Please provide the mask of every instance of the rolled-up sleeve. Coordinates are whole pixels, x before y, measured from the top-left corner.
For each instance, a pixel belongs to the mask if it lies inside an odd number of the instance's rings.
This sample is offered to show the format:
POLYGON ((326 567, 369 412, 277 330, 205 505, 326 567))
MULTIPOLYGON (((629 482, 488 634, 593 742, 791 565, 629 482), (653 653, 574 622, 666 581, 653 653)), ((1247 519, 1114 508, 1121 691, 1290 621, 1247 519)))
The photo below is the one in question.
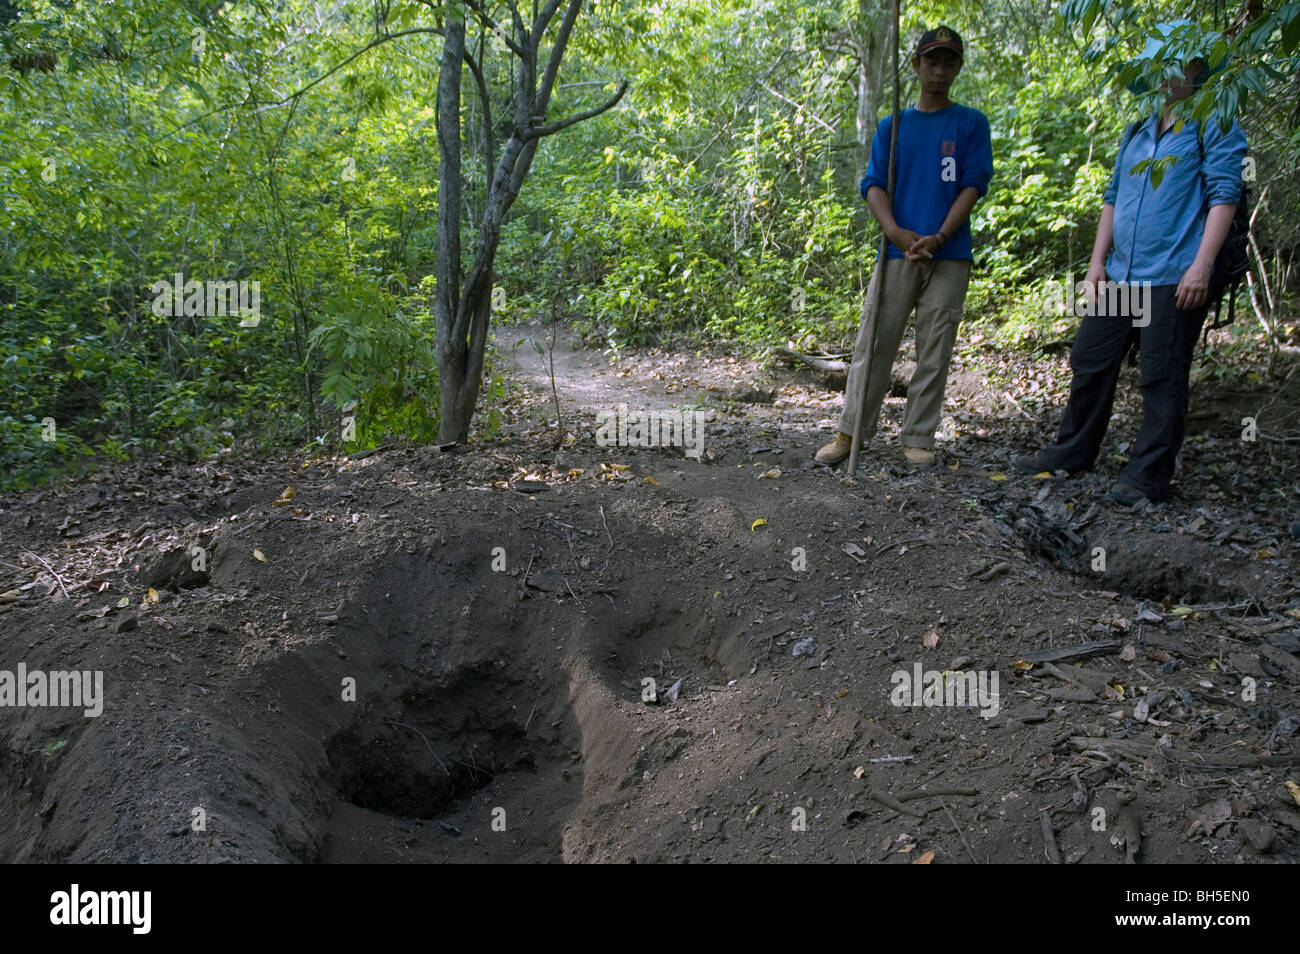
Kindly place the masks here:
POLYGON ((878 123, 872 142, 871 153, 867 170, 860 184, 860 195, 866 200, 868 189, 874 186, 884 189, 888 188, 886 179, 888 167, 890 129, 893 115, 887 116, 878 123))
POLYGON ((975 188, 981 197, 985 195, 993 174, 993 160, 990 129, 987 118, 983 114, 975 113, 975 120, 969 131, 965 154, 966 158, 959 173, 958 186, 959 190, 969 187, 975 188))
POLYGON ((1235 119, 1226 132, 1215 122, 1209 123, 1203 136, 1205 155, 1203 173, 1208 206, 1240 203, 1243 184, 1243 164, 1248 146, 1247 139, 1235 119))

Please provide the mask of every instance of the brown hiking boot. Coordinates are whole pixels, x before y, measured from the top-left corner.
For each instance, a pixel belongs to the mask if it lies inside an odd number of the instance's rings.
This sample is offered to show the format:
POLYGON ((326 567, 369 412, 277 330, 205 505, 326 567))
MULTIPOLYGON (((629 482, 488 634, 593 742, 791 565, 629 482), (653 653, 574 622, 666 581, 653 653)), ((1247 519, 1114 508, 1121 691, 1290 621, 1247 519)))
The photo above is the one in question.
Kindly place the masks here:
POLYGON ((920 447, 908 446, 904 448, 904 455, 907 461, 915 466, 922 467, 934 467, 936 458, 932 452, 920 447))
POLYGON ((838 463, 850 455, 852 440, 852 435, 841 432, 837 432, 835 439, 823 447, 816 453, 815 458, 820 463, 831 465, 838 463))

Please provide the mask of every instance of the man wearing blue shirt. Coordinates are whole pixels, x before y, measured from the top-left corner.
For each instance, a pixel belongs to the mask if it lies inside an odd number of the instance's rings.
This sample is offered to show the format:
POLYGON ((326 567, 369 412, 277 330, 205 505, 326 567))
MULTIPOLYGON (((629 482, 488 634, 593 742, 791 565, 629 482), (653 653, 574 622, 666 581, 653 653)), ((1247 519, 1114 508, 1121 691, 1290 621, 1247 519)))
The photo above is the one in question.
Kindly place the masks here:
POLYGON ((817 452, 817 460, 832 465, 850 454, 853 430, 857 429, 863 374, 868 380, 863 440, 873 435, 908 317, 915 308, 917 365, 910 383, 901 440, 907 460, 917 466, 934 466, 934 434, 941 412, 952 350, 961 316, 972 262, 972 245, 968 218, 975 203, 987 190, 992 174, 992 150, 988 120, 979 111, 953 102, 947 95, 963 64, 963 42, 952 29, 942 26, 921 34, 911 60, 921 85, 917 105, 901 112, 895 165, 896 187, 892 208, 886 191, 892 116, 880 121, 875 132, 869 165, 859 188, 890 243, 885 261, 878 261, 869 288, 846 385, 846 399, 835 440, 817 452), (873 343, 868 318, 883 270, 886 290, 876 317, 873 343))
POLYGON ((1084 290, 1091 307, 1082 320, 1073 345, 1071 391, 1055 443, 1036 454, 1016 458, 1015 466, 1023 472, 1088 470, 1095 463, 1109 423, 1118 376, 1132 334, 1139 336, 1143 421, 1119 481, 1111 488, 1111 498, 1128 506, 1166 499, 1185 429, 1189 400, 1189 378, 1194 348, 1208 309, 1209 285, 1214 263, 1231 225, 1243 186, 1241 175, 1248 142, 1235 120, 1227 130, 1212 122, 1201 133, 1193 123, 1177 127, 1169 106, 1193 93, 1203 75, 1204 61, 1197 58, 1187 63, 1182 80, 1168 83, 1164 112, 1148 118, 1124 137, 1107 190, 1084 290), (1107 316, 1105 297, 1097 294, 1098 284, 1105 282, 1151 283, 1141 322, 1107 316), (1176 157, 1158 186, 1152 184, 1149 168, 1134 174, 1133 167, 1144 159, 1176 157))

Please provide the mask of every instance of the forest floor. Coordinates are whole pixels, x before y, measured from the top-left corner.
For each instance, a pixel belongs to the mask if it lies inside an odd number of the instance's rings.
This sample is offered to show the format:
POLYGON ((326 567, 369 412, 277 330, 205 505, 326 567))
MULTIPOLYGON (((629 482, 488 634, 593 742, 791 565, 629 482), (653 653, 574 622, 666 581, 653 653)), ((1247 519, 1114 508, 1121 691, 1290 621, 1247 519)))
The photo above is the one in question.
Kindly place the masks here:
POLYGON ((896 440, 910 365, 900 357, 894 391, 856 477, 812 463, 811 454, 831 436, 842 397, 815 376, 734 356, 642 350, 611 358, 565 337, 553 352, 562 421, 557 429, 549 370, 525 338, 545 339, 544 329, 504 327, 496 341, 513 387, 498 440, 447 450, 400 447, 360 457, 136 462, 73 484, 0 497, 0 672, 102 671, 102 716, 58 706, 0 708, 0 861, 803 861, 971 863, 1211 863, 1300 861, 1300 593, 1297 474, 1300 375, 1218 380, 1198 366, 1189 432, 1172 501, 1130 512, 1106 498, 1140 414, 1135 369, 1125 369, 1107 448, 1095 472, 1073 480, 1018 475, 1008 460, 1053 436, 1069 378, 1063 355, 1031 362, 964 331, 950 382, 938 468, 915 472, 903 460, 896 440), (596 415, 625 403, 633 410, 690 407, 706 414, 703 453, 598 444, 596 415), (896 689, 919 674, 922 684, 984 685, 974 705, 913 705, 935 697, 896 689), (1242 440, 1245 416, 1258 417, 1257 440, 1242 440))

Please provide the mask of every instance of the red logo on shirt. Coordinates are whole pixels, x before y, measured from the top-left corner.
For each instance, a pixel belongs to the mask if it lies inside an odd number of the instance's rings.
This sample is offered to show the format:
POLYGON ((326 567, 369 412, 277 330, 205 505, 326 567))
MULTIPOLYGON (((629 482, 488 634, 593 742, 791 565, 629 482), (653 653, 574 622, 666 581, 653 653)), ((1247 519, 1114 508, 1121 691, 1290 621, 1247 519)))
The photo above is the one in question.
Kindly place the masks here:
POLYGON ((951 141, 944 141, 941 145, 941 150, 944 156, 952 156, 955 151, 955 142, 951 141))

